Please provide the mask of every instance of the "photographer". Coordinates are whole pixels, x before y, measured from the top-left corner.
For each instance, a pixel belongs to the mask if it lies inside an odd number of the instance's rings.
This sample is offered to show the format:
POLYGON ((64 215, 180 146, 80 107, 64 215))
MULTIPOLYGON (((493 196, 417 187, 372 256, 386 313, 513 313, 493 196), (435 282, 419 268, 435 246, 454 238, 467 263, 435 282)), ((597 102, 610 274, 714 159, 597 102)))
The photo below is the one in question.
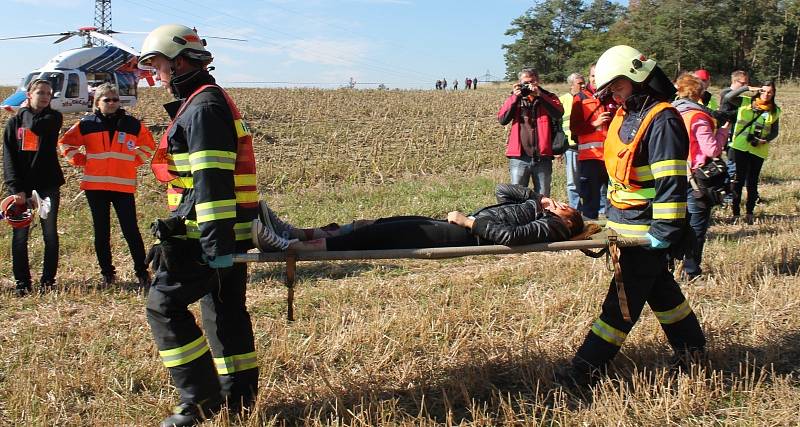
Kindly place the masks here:
POLYGON ((534 191, 545 196, 550 196, 553 153, 552 149, 553 127, 563 115, 563 108, 557 96, 539 87, 539 75, 534 69, 526 68, 519 72, 519 82, 514 84, 512 93, 506 100, 496 115, 501 125, 511 124, 505 155, 509 158, 510 183, 526 186, 532 177, 534 184, 534 191))
POLYGON ((736 177, 734 181, 734 191, 732 208, 735 221, 740 214, 741 192, 746 184, 747 194, 745 222, 749 224, 753 223, 753 214, 758 196, 758 182, 763 162, 768 157, 769 143, 778 136, 781 110, 774 102, 776 91, 774 81, 767 81, 761 87, 756 97, 741 96, 741 105, 738 109, 730 153, 736 167, 736 177))

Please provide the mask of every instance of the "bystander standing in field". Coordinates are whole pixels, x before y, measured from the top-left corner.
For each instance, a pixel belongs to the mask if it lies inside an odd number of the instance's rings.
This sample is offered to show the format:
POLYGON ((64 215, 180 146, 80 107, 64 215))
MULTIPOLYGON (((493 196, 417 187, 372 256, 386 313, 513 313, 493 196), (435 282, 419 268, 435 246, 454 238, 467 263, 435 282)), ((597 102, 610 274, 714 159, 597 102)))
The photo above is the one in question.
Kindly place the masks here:
MULTIPOLYGON (((605 211, 608 177, 604 162, 604 145, 609 125, 618 107, 615 101, 609 96, 605 96, 601 99, 596 97, 588 90, 583 90, 575 95, 576 104, 571 113, 570 129, 574 137, 578 142, 578 149, 580 205, 579 209, 586 218, 597 219, 600 213, 605 211)), ((596 67, 594 63, 590 67, 590 76, 594 75, 596 67)))
POLYGON ((474 90, 476 90, 478 86, 478 81, 477 77, 474 77, 472 80, 472 86, 474 90))
POLYGON ((458 79, 453 79, 453 89, 454 91, 458 90, 458 83, 459 83, 458 79))
POLYGON ((116 270, 113 264, 110 240, 110 209, 112 204, 130 252, 139 288, 145 291, 150 284, 150 275, 146 264, 144 244, 138 226, 135 199, 138 166, 149 163, 155 149, 153 138, 147 127, 120 107, 119 91, 116 85, 106 82, 95 89, 95 112, 84 117, 67 131, 58 142, 64 156, 70 163, 83 169, 80 188, 84 191, 92 216, 94 232, 94 246, 104 285, 109 286, 115 282, 116 270))
MULTIPOLYGON (((692 172, 700 166, 717 157, 722 153, 729 133, 729 121, 718 129, 711 110, 702 104, 705 86, 700 79, 690 74, 684 74, 678 78, 677 83, 678 99, 672 103, 681 115, 689 137, 689 167, 692 172)), ((687 220, 695 235, 694 247, 690 254, 684 257, 683 272, 690 281, 702 273, 701 265, 703 248, 705 244, 707 231, 709 227, 713 205, 701 192, 689 187, 687 195, 687 220)))
POLYGON ((611 179, 607 226, 623 237, 646 238, 651 244, 646 247, 627 247, 619 249, 620 282, 613 278, 598 316, 568 368, 558 371, 555 377, 560 384, 572 386, 589 384, 601 374, 619 351, 640 315, 645 303, 649 305, 662 327, 674 352, 673 368, 687 370, 688 365, 704 355, 705 338, 697 318, 668 268, 667 249, 680 243, 686 215, 688 139, 680 115, 669 103, 675 96, 674 86, 653 59, 647 59, 639 50, 621 44, 605 51, 597 62, 596 70, 599 98, 608 90, 622 109, 611 122, 604 148, 617 155, 606 157, 605 163, 611 179))
POLYGON ((468 78, 466 78, 465 83, 466 90, 467 90, 471 89, 472 83, 472 79, 468 78))
POLYGON ((220 409, 227 399, 228 410, 234 414, 251 407, 255 403, 259 373, 251 321, 245 303, 247 264, 233 264, 233 254, 252 248, 250 229, 257 212, 256 168, 251 135, 237 108, 226 92, 216 84, 206 68, 213 58, 196 32, 187 26, 169 24, 156 28, 144 40, 138 66, 154 71, 162 84, 178 100, 166 106, 172 120, 153 159, 153 170, 159 180, 170 183, 170 203, 174 209, 170 217, 154 224, 154 233, 161 241, 161 261, 149 293, 147 303, 147 319, 163 362, 180 394, 180 401, 173 414, 162 421, 162 426, 194 426, 220 409), (205 335, 187 306, 199 300, 205 335))
POLYGON ((576 95, 585 89, 585 78, 579 73, 573 73, 567 77, 567 83, 570 85, 569 92, 562 94, 559 98, 564 110, 562 118, 562 126, 568 141, 568 149, 564 154, 566 169, 566 190, 570 207, 579 208, 580 196, 578 185, 579 181, 577 142, 576 138, 570 133, 570 118, 573 105, 576 95))
POLYGON ((442 81, 442 90, 446 90, 447 88, 448 83, 447 80, 443 78, 442 81))
MULTIPOLYGON (((731 129, 735 129, 739 107, 742 103, 741 95, 748 91, 754 92, 760 88, 749 86, 749 74, 745 71, 741 70, 737 70, 731 73, 731 83, 729 87, 722 89, 720 93, 719 110, 724 118, 731 123, 731 129)), ((730 148, 734 134, 730 132, 728 143, 727 163, 728 169, 728 173, 732 181, 732 186, 735 187, 736 171, 736 166, 733 160, 733 154, 730 148)))
MULTIPOLYGON (((3 163, 4 183, 17 205, 25 205, 35 189, 42 198, 50 198, 50 212, 41 222, 44 245, 43 265, 40 282, 40 291, 54 290, 59 254, 59 239, 57 231, 57 219, 60 200, 60 188, 65 182, 62 170, 58 160, 56 145, 63 122, 62 114, 50 107, 53 91, 49 81, 35 78, 27 87, 27 106, 23 106, 7 123, 3 138, 3 163)), ((28 254, 28 243, 30 227, 13 228, 12 247, 12 268, 16 284, 15 291, 19 297, 32 292, 32 282, 28 254)))
POLYGON ((519 82, 514 84, 511 95, 506 99, 496 115, 501 125, 512 123, 507 141, 506 155, 509 160, 510 183, 526 186, 532 178, 535 192, 549 197, 551 188, 553 153, 552 149, 553 125, 561 119, 564 110, 557 96, 540 87, 538 71, 530 68, 526 68, 519 72, 519 82))
POLYGON ((740 106, 737 111, 737 119, 733 134, 730 153, 736 166, 736 172, 735 187, 733 191, 732 212, 735 221, 739 217, 742 191, 746 185, 747 191, 745 223, 753 224, 754 209, 758 198, 758 183, 762 166, 769 153, 769 143, 778 137, 781 110, 775 103, 776 88, 773 81, 767 81, 759 89, 756 96, 742 96, 740 106))

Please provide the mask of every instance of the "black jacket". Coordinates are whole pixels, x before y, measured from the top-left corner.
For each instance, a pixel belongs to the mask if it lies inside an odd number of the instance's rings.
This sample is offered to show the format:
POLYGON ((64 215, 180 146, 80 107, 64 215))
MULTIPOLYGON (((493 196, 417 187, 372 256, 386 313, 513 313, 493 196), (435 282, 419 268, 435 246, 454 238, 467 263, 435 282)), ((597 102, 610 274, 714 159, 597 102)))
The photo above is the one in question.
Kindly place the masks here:
POLYGON ((562 220, 552 213, 543 209, 541 203, 542 196, 524 186, 512 184, 499 184, 496 189, 496 195, 498 204, 486 207, 472 214, 475 219, 472 229, 472 233, 480 238, 483 244, 496 244, 512 246, 544 242, 562 241, 570 238, 570 231, 562 220))
MULTIPOLYGON (((197 221, 200 233, 200 243, 205 254, 210 258, 231 255, 237 251, 244 251, 253 246, 250 239, 237 241, 234 229, 234 224, 252 221, 257 213, 255 209, 237 209, 236 218, 220 218, 208 220, 198 220, 195 207, 200 204, 236 200, 234 177, 234 171, 213 167, 196 169, 192 172, 180 172, 179 175, 193 178, 193 188, 186 189, 179 205, 172 215, 183 217, 189 221, 197 221)), ((219 88, 213 87, 204 90, 191 99, 190 103, 175 121, 168 135, 168 149, 171 154, 183 154, 202 155, 209 152, 225 152, 236 153, 238 145, 237 136, 232 112, 219 88)), ((173 93, 183 99, 164 106, 172 117, 177 107, 197 89, 204 85, 215 83, 213 77, 203 69, 177 78, 172 81, 173 93)))
POLYGON ((58 138, 63 122, 63 117, 61 113, 48 107, 36 114, 28 107, 20 109, 7 123, 3 138, 3 162, 4 182, 11 194, 25 192, 28 197, 32 190, 50 189, 59 187, 65 183, 64 177, 58 157, 56 146, 58 138), (22 151, 22 128, 29 129, 38 136, 38 151, 22 151))

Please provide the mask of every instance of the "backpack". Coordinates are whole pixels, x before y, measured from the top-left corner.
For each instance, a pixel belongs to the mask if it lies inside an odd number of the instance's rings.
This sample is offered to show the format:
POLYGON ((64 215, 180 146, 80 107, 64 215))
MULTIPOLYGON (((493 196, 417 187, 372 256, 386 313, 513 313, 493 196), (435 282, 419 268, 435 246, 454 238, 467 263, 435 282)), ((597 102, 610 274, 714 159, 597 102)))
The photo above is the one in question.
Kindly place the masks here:
POLYGON ((689 182, 692 187, 695 198, 710 206, 721 205, 725 197, 729 193, 728 178, 728 172, 726 162, 718 157, 712 159, 708 159, 706 163, 693 170, 689 178, 689 182))

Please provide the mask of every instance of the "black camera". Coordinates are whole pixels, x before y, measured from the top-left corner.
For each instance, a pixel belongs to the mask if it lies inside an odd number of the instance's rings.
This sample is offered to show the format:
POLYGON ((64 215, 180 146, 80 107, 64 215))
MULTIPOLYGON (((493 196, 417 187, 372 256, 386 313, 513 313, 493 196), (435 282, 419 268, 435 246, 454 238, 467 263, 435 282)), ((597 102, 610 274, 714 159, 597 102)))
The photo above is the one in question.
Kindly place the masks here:
POLYGON ((520 86, 520 90, 521 94, 519 94, 523 97, 526 97, 530 95, 536 87, 533 84, 529 83, 521 83, 520 86))
POLYGON ((763 137, 764 123, 756 122, 753 125, 753 132, 748 134, 747 139, 750 144, 755 147, 759 145, 759 139, 763 137))

